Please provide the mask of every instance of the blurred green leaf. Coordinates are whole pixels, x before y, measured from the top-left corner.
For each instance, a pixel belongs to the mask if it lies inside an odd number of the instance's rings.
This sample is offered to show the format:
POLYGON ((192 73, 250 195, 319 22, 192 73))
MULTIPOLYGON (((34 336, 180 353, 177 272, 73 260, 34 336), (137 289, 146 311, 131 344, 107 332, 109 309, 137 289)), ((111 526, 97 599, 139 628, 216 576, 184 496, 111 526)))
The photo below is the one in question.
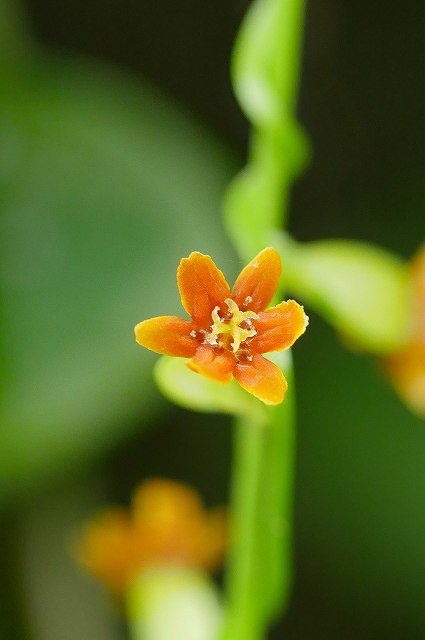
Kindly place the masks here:
POLYGON ((192 371, 187 367, 185 359, 163 356, 157 362, 154 370, 156 381, 161 391, 169 400, 182 407, 190 410, 213 413, 221 413, 239 416, 244 415, 248 416, 262 411, 262 407, 254 397, 242 389, 234 379, 228 384, 220 384, 192 371))
POLYGON ((211 254, 220 261, 234 257, 222 234, 218 217, 221 194, 234 167, 231 157, 213 137, 161 94, 117 71, 97 64, 63 58, 51 59, 37 57, 21 74, 1 72, 0 138, 1 246, 2 253, 1 290, 3 297, 3 388, 0 440, 0 498, 33 484, 111 447, 138 419, 147 421, 159 407, 159 399, 151 382, 152 355, 134 345, 133 324, 147 317, 180 310, 174 273, 181 257, 196 249, 211 254))
POLYGON ((252 5, 243 22, 236 41, 232 62, 232 73, 235 92, 248 118, 255 125, 269 128, 282 123, 292 112, 296 98, 300 66, 299 51, 302 30, 298 29, 304 9, 304 0, 257 0, 252 5))
POLYGON ((384 354, 402 345, 407 340, 411 314, 411 288, 407 266, 396 256, 378 247, 361 242, 346 240, 326 240, 303 244, 298 243, 283 233, 277 231, 272 238, 272 243, 280 250, 284 268, 285 285, 291 292, 320 313, 346 338, 356 347, 377 354, 384 354))

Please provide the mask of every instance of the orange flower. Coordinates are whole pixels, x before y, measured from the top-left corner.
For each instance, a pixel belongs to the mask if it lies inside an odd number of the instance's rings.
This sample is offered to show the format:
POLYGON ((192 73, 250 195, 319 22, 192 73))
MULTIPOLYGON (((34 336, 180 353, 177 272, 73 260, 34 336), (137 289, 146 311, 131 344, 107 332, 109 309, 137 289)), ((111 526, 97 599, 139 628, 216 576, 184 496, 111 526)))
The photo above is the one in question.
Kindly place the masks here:
POLYGON ((139 344, 161 354, 190 358, 188 365, 192 370, 222 383, 228 383, 234 376, 243 388, 267 404, 273 405, 281 403, 288 385, 280 369, 261 354, 288 349, 305 330, 308 320, 301 305, 292 300, 281 303, 265 311, 276 290, 281 272, 281 263, 279 255, 273 248, 265 248, 242 270, 231 292, 225 277, 209 256, 196 252, 181 260, 177 273, 177 280, 183 307, 191 317, 190 321, 174 316, 162 316, 141 322, 135 328, 136 339, 139 344))
POLYGON ((402 398, 413 410, 421 415, 425 416, 425 244, 419 251, 412 261, 411 267, 413 290, 413 308, 412 329, 408 343, 402 348, 384 360, 384 364, 392 382, 402 398))
POLYGON ((196 569, 213 570, 219 567, 224 554, 226 539, 226 517, 223 509, 205 510, 197 493, 185 485, 165 479, 153 479, 142 483, 133 496, 131 512, 118 508, 106 510, 93 519, 86 527, 76 555, 83 567, 93 574, 115 593, 122 595, 134 577, 144 570, 153 568, 179 566, 196 569))

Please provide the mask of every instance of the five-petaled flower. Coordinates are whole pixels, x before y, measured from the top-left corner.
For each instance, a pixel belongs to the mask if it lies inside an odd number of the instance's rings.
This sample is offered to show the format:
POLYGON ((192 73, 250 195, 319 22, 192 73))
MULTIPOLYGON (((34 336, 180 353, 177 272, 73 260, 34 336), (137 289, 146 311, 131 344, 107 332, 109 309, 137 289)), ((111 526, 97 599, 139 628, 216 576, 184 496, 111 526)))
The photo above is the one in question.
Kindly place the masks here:
POLYGON ((183 307, 192 319, 187 320, 174 316, 162 316, 143 321, 135 327, 136 340, 141 345, 161 354, 190 358, 188 365, 192 370, 222 383, 228 383, 234 377, 243 388, 267 404, 274 405, 283 401, 287 383, 280 369, 261 354, 288 349, 305 330, 308 320, 301 305, 292 299, 265 310, 276 290, 281 272, 281 263, 279 255, 275 249, 269 247, 260 252, 240 273, 231 291, 225 277, 209 256, 196 252, 181 260, 177 273, 177 280, 183 307))
POLYGON ((98 514, 86 527, 77 545, 75 554, 81 565, 105 584, 114 594, 121 597, 135 578, 141 573, 150 569, 178 567, 211 571, 218 568, 223 559, 227 538, 227 518, 223 508, 205 510, 198 494, 188 486, 171 480, 158 478, 147 480, 138 487, 133 497, 131 511, 123 508, 110 508, 98 514))

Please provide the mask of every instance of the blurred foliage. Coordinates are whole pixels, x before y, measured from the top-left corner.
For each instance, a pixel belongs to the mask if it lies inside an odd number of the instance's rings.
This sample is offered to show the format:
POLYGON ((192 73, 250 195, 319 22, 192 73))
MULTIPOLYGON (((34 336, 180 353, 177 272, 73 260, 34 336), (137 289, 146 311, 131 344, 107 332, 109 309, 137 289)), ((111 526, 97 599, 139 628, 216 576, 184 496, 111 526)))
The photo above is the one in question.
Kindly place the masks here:
POLYGON ((328 320, 353 348, 380 355, 390 352, 406 343, 413 323, 412 285, 408 267, 399 257, 372 244, 341 239, 327 239, 310 243, 298 243, 287 234, 276 232, 271 235, 274 246, 278 247, 284 260, 285 284, 289 291, 301 301, 319 312, 328 320))
POLYGON ((1 217, 4 380, 0 441, 0 498, 44 477, 110 448, 138 418, 150 419, 159 406, 151 381, 151 356, 134 347, 133 326, 137 321, 155 314, 178 307, 174 275, 179 258, 195 248, 227 261, 232 254, 221 233, 218 214, 220 197, 233 165, 230 155, 203 129, 159 93, 145 85, 98 64, 40 55, 19 68, 3 69, 0 121, 2 213, 1 217))
POLYGON ((301 636, 318 640, 371 638, 420 638, 425 628, 423 609, 425 556, 424 549, 425 513, 423 506, 425 429, 423 421, 413 415, 401 404, 379 370, 379 365, 363 355, 350 355, 342 349, 332 331, 316 315, 312 315, 309 328, 297 350, 295 361, 300 429, 298 437, 297 484, 295 509, 296 545, 296 574, 292 608, 286 623, 291 640, 301 636), (303 609, 310 611, 309 619, 301 621, 303 609))

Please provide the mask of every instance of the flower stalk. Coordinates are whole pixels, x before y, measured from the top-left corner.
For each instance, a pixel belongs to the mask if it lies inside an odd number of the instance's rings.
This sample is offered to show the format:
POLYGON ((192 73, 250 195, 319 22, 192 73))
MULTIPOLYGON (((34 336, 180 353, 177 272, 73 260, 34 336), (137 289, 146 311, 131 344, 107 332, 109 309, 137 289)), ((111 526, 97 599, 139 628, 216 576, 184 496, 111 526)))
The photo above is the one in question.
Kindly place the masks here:
POLYGON ((244 638, 248 640, 258 640, 262 637, 260 619, 258 589, 261 573, 257 530, 258 532, 257 511, 260 501, 262 466, 266 422, 265 417, 240 418, 235 421, 234 430, 234 446, 233 483, 231 495, 233 535, 230 544, 230 562, 228 567, 227 586, 228 610, 222 640, 236 640, 244 638))
MULTIPOLYGON (((235 420, 234 464, 231 498, 232 525, 227 577, 227 599, 221 640, 263 640, 270 624, 288 603, 291 569, 291 526, 294 444, 294 396, 291 358, 286 351, 305 330, 307 319, 300 305, 291 300, 266 310, 276 291, 280 274, 280 259, 274 248, 267 247, 275 229, 286 222, 290 185, 308 157, 308 145, 295 120, 294 112, 298 85, 304 0, 255 0, 239 33, 233 59, 233 76, 235 92, 253 128, 248 165, 231 184, 225 202, 225 219, 229 234, 243 261, 251 260, 239 276, 232 290, 209 256, 194 252, 180 262, 177 277, 182 303, 191 320, 170 316, 163 316, 143 321, 135 327, 136 340, 141 345, 162 354, 188 359, 187 366, 207 379, 229 385, 234 378, 244 390, 256 398, 257 408, 251 413, 238 411, 235 420), (284 401, 287 384, 285 374, 291 381, 284 401), (278 356, 262 357, 277 350, 278 356)), ((161 369, 166 384, 168 366, 161 369)), ((201 387, 208 394, 208 386, 201 387)))
POLYGON ((231 495, 231 535, 227 581, 227 608, 222 640, 262 640, 268 626, 280 614, 287 604, 290 589, 292 568, 291 555, 291 534, 295 427, 294 404, 295 399, 291 357, 286 351, 279 359, 288 380, 288 390, 283 403, 275 407, 268 407, 264 412, 242 417, 235 420, 233 479, 231 495))
MULTIPOLYGON (((229 234, 243 260, 269 242, 275 228, 287 222, 290 187, 294 178, 303 167, 308 156, 308 145, 295 120, 295 108, 299 81, 300 59, 305 0, 257 0, 251 7, 236 42, 232 66, 234 89, 242 109, 252 123, 252 134, 248 164, 230 185, 225 202, 225 220, 229 234)), ((235 420, 233 487, 231 495, 232 528, 227 581, 228 603, 222 640, 263 640, 269 625, 287 605, 291 579, 291 525, 295 428, 293 375, 290 355, 285 351, 279 362, 288 380, 288 391, 282 404, 268 407, 262 416, 242 417, 235 420)))

